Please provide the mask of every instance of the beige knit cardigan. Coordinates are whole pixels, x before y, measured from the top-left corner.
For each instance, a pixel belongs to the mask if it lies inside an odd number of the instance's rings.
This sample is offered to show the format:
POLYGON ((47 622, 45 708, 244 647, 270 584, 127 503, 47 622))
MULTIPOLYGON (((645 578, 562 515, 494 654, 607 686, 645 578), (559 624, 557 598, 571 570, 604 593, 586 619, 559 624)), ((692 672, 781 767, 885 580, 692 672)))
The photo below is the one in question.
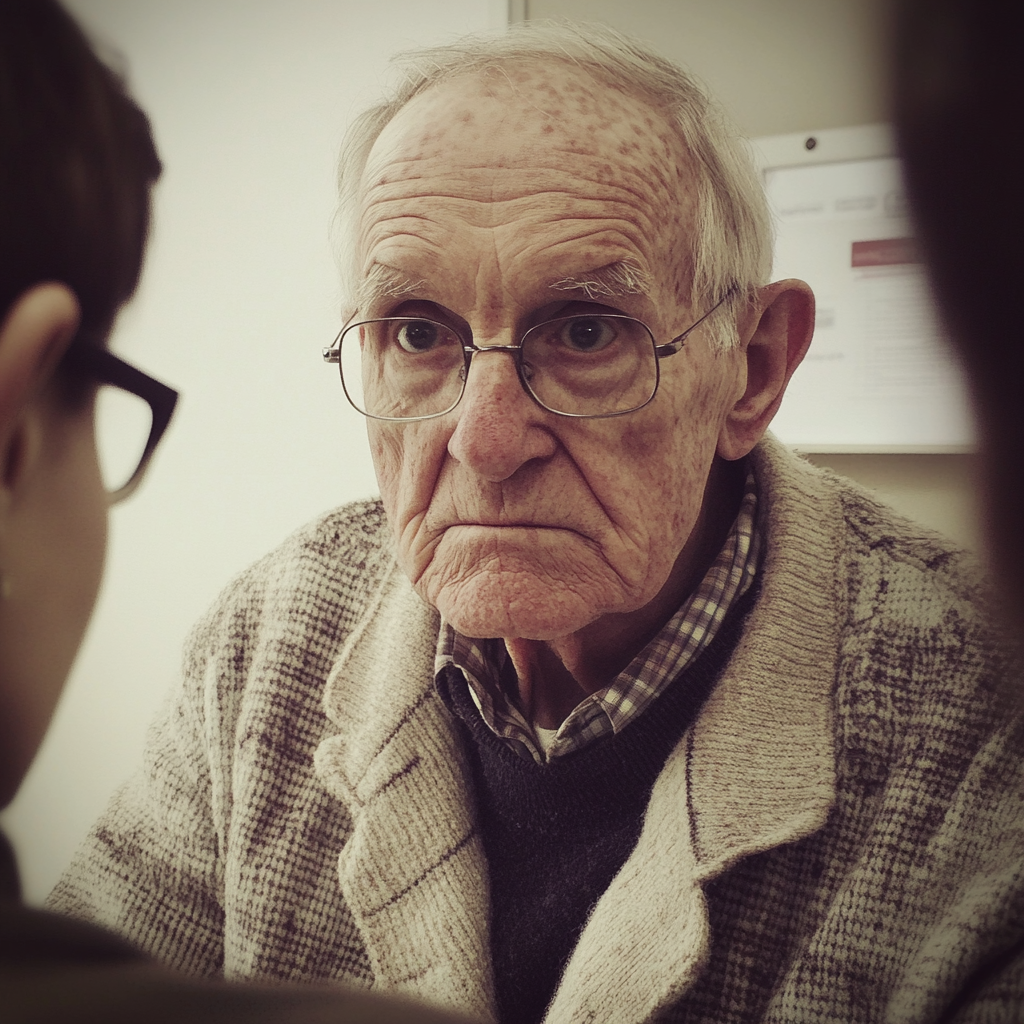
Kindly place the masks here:
MULTIPOLYGON (((1022 1019, 1024 958, 1014 951, 1024 936, 1024 815, 1019 723, 997 694, 1005 671, 979 614, 977 581, 961 555, 849 484, 799 461, 769 438, 753 454, 766 547, 760 596, 713 694, 656 781, 639 843, 587 921, 546 1017, 550 1024, 650 1021, 910 1021, 1022 1019)), ((117 795, 51 897, 51 906, 117 929, 166 962, 196 974, 268 980, 341 981, 403 993, 494 1020, 489 954, 487 873, 464 753, 431 678, 439 622, 395 567, 380 506, 366 502, 332 513, 299 533, 233 583, 190 638, 182 682, 151 731, 143 769, 117 795)))

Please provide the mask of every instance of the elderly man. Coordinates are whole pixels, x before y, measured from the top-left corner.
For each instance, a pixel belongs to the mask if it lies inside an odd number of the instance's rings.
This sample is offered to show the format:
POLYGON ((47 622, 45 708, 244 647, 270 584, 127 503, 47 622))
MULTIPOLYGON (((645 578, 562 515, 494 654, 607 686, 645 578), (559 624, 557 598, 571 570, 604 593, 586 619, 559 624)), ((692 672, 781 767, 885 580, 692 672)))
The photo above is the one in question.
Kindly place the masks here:
POLYGON ((350 401, 365 414, 383 500, 329 514, 237 580, 193 636, 183 686, 153 735, 144 771, 119 795, 53 896, 56 907, 110 924, 182 970, 247 978, 356 981, 505 1022, 932 1020, 957 1011, 1010 1020, 1020 1002, 1022 781, 1015 720, 999 702, 1000 659, 975 606, 979 588, 959 556, 848 484, 799 462, 764 433, 812 334, 813 298, 801 282, 768 283, 771 230, 754 173, 702 93, 679 69, 604 30, 535 29, 413 56, 400 92, 356 123, 341 172, 351 300, 347 325, 330 351, 350 401))

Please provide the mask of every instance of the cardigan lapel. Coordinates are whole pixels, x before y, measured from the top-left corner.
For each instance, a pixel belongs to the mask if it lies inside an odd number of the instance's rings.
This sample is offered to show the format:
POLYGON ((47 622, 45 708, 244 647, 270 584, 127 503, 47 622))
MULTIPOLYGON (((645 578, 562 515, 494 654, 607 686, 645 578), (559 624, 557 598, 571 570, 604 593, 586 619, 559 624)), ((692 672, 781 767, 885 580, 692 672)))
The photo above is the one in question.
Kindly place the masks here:
POLYGON ((746 856, 810 835, 824 826, 835 798, 835 742, 832 702, 846 592, 843 586, 844 512, 834 491, 815 471, 786 451, 769 435, 752 454, 758 486, 764 549, 761 595, 746 621, 738 646, 692 730, 689 772, 694 842, 701 876, 708 880, 746 856))
MULTIPOLYGON (((654 786, 638 844, 592 912, 549 1009, 545 1024, 637 1024, 649 1021, 682 998, 699 977, 710 954, 710 932, 703 886, 744 856, 801 838, 823 827, 832 801, 831 764, 819 758, 823 736, 808 729, 802 736, 788 736, 781 743, 796 742, 777 758, 754 742, 723 768, 717 757, 730 754, 728 739, 723 742, 721 712, 729 707, 727 696, 706 722, 704 714, 673 751, 654 786), (780 797, 758 799, 765 789, 775 792, 769 781, 780 768, 809 783, 806 788, 785 782, 780 797), (730 789, 718 792, 712 781, 732 775, 730 789)), ((752 734, 764 731, 764 717, 748 723, 752 734)), ((725 733, 735 738, 736 716, 727 717, 725 733)))
POLYGON ((766 545, 761 592, 735 651, 699 717, 668 760, 653 789, 638 845, 592 912, 549 1009, 545 1024, 640 1024, 680 1000, 698 978, 711 950, 703 885, 746 856, 803 838, 824 826, 835 797, 835 758, 830 696, 836 671, 838 624, 837 580, 842 512, 828 490, 770 438, 754 453, 766 545))
POLYGON ((393 565, 373 602, 346 645, 328 679, 324 699, 326 713, 339 731, 320 745, 315 758, 317 774, 330 791, 348 806, 354 828, 339 857, 339 878, 344 897, 361 932, 374 973, 376 988, 404 994, 491 1021, 495 1016, 489 947, 487 869, 473 814, 474 801, 463 753, 433 684, 433 663, 439 625, 436 614, 416 595, 402 573, 393 565))

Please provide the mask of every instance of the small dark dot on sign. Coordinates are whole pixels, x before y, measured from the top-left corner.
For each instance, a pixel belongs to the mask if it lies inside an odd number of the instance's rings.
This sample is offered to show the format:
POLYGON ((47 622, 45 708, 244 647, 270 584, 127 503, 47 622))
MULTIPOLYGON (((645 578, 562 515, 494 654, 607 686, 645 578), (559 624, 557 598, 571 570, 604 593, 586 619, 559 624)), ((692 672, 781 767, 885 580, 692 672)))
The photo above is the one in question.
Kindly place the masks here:
POLYGON ((810 151, 814 149, 817 145, 817 141, 815 137, 808 137, 805 141, 805 148, 810 151))

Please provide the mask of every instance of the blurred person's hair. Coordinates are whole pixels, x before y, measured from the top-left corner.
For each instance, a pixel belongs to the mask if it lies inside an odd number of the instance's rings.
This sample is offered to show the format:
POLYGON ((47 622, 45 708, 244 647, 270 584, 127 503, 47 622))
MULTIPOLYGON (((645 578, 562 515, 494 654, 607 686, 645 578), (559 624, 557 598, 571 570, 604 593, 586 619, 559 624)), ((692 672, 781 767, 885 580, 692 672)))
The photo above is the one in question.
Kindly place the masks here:
POLYGON ((147 118, 126 93, 121 78, 97 58, 82 31, 55 0, 0 0, 0 318, 24 290, 44 281, 61 281, 75 292, 81 308, 80 336, 98 344, 105 338, 121 305, 132 295, 138 283, 150 220, 150 187, 161 171, 147 118))
MULTIPOLYGON (((650 101, 676 128, 692 160, 697 180, 695 236, 689 240, 692 261, 691 300, 707 307, 725 298, 731 287, 741 297, 768 281, 772 263, 773 231, 765 197, 746 143, 698 82, 678 66, 637 41, 604 26, 533 22, 512 27, 502 35, 465 37, 448 45, 401 53, 393 61, 399 79, 384 100, 365 111, 350 127, 343 146, 339 174, 339 211, 337 223, 341 268, 349 304, 354 306, 359 287, 355 240, 363 171, 372 146, 385 127, 408 102, 434 85, 474 73, 501 72, 509 65, 558 62, 583 69, 600 82, 650 101)), ((734 325, 729 317, 715 317, 708 325, 719 349, 736 344, 734 325)))

